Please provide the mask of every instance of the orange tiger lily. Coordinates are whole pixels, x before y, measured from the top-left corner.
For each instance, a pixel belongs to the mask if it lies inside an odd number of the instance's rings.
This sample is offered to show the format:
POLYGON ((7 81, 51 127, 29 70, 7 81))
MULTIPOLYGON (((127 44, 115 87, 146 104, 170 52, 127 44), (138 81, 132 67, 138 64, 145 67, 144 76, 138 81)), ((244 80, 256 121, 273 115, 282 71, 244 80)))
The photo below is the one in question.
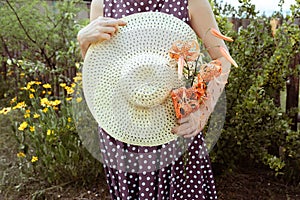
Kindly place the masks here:
POLYGON ((181 79, 183 71, 183 69, 185 61, 192 61, 196 60, 200 53, 199 50, 199 46, 197 42, 197 41, 192 40, 192 41, 185 42, 181 41, 175 41, 172 45, 171 49, 169 50, 169 54, 171 58, 176 60, 178 63, 178 75, 179 79, 181 79))
POLYGON ((198 83, 194 86, 193 87, 195 90, 196 96, 197 94, 197 99, 201 102, 204 98, 205 100, 206 94, 206 86, 207 88, 206 84, 203 79, 202 79, 200 74, 198 74, 198 83))
POLYGON ((204 82, 208 82, 216 77, 220 76, 222 71, 222 63, 218 60, 213 60, 209 63, 204 64, 200 67, 200 71, 199 73, 201 77, 204 81, 204 82))

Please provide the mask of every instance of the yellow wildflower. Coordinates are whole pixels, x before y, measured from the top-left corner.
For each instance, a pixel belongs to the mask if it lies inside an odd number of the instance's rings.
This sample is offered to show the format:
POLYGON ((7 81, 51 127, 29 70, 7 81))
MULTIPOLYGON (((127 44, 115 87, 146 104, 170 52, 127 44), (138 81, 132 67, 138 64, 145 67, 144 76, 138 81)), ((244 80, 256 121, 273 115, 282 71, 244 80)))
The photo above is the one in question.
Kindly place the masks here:
POLYGON ((77 73, 77 76, 73 78, 74 82, 76 83, 82 80, 81 73, 77 73))
POLYGON ((54 130, 52 130, 48 129, 47 132, 47 136, 54 135, 54 130))
POLYGON ((72 87, 66 86, 65 88, 67 92, 67 94, 73 94, 74 93, 74 89, 72 87))
POLYGON ((30 117, 30 113, 26 113, 25 115, 24 113, 24 118, 29 118, 30 117))
POLYGON ((52 92, 50 91, 46 92, 49 94, 47 95, 51 95, 52 92))
POLYGON ((66 98, 67 101, 71 101, 72 99, 72 97, 70 97, 66 98))
POLYGON ((55 101, 51 101, 50 100, 49 105, 54 106, 56 106, 60 104, 62 102, 59 100, 53 100, 55 101))
POLYGON ((24 101, 23 102, 19 102, 16 106, 13 107, 13 109, 25 108, 27 106, 24 101))
POLYGON ((72 118, 68 117, 67 121, 70 123, 71 121, 72 123, 72 118))
POLYGON ((41 116, 39 114, 35 113, 33 116, 33 118, 39 118, 41 116))
POLYGON ((46 108, 43 109, 42 112, 46 113, 48 110, 47 106, 46 108))
POLYGON ((44 107, 51 105, 50 104, 49 100, 47 98, 44 98, 40 99, 40 104, 44 107))
POLYGON ((31 81, 27 83, 27 87, 30 87, 35 84, 35 81, 31 81))
POLYGON ((39 81, 35 81, 36 86, 37 85, 40 85, 42 83, 39 81))
POLYGON ((11 99, 10 104, 12 104, 16 102, 17 98, 18 97, 13 97, 15 98, 11 99))
POLYGON ((77 103, 79 103, 83 100, 81 99, 83 98, 79 97, 76 99, 77 103))
POLYGON ((31 112, 28 108, 25 112, 26 113, 30 113, 31 112))
POLYGON ((29 127, 30 131, 30 132, 34 132, 35 130, 35 126, 31 126, 29 127))
POLYGON ((32 89, 31 88, 31 86, 35 84, 35 81, 31 81, 29 82, 28 82, 26 86, 26 90, 32 89))
POLYGON ((44 88, 49 89, 51 88, 51 85, 47 83, 48 84, 43 84, 43 86, 44 88))
POLYGON ((35 97, 34 96, 31 92, 29 95, 30 100, 31 99, 35 97))
POLYGON ((78 70, 80 67, 80 63, 76 62, 75 65, 75 66, 78 70))
POLYGON ((6 107, 8 108, 2 108, 4 109, 0 110, 0 114, 4 114, 5 115, 9 112, 11 111, 11 107, 6 107))
POLYGON ((46 92, 47 91, 42 91, 42 94, 45 94, 46 92))
POLYGON ((60 86, 64 88, 65 86, 66 88, 66 83, 60 83, 60 86))
POLYGON ((23 158, 27 156, 22 152, 18 152, 20 153, 17 153, 17 157, 19 158, 23 158))
POLYGON ((72 88, 76 87, 76 83, 72 83, 71 86, 72 88))
POLYGON ((20 77, 24 77, 25 75, 25 73, 20 73, 20 77))
POLYGON ((28 124, 27 122, 22 122, 18 128, 18 130, 22 131, 27 128, 28 124))
POLYGON ((38 161, 38 157, 36 156, 32 156, 31 162, 33 163, 38 161))
POLYGON ((56 100, 55 99, 54 104, 57 105, 61 104, 61 101, 60 100, 56 100))
POLYGON ((29 90, 33 93, 37 91, 36 90, 32 88, 29 90))
POLYGON ((54 106, 53 105, 53 110, 58 110, 58 107, 54 106))

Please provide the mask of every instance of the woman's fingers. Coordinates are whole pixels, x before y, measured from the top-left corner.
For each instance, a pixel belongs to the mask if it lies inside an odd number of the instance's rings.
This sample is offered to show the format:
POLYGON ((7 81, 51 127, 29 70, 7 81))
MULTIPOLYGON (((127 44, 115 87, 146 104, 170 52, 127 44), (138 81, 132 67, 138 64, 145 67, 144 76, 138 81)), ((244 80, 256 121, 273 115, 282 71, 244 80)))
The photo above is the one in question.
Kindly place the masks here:
POLYGON ((121 26, 125 26, 127 23, 125 21, 118 19, 102 17, 99 17, 96 21, 96 26, 100 34, 100 39, 102 35, 102 33, 107 33, 111 35, 112 36, 116 33, 118 32, 118 27, 121 26))
POLYGON ((202 129, 201 125, 200 116, 201 113, 199 109, 198 110, 181 119, 177 121, 179 125, 177 127, 173 128, 172 133, 176 134, 180 136, 184 136, 186 138, 192 137, 197 135, 200 131, 202 129))
POLYGON ((189 134, 184 135, 183 137, 186 138, 190 138, 195 136, 201 132, 199 130, 195 130, 195 131, 189 134))
POLYGON ((105 33, 100 33, 102 34, 98 37, 102 40, 107 40, 111 39, 111 34, 105 33))
POLYGON ((124 26, 128 23, 124 21, 119 19, 109 18, 104 17, 100 17, 97 19, 97 23, 98 22, 100 26, 114 26, 112 27, 120 26, 124 26))
POLYGON ((182 124, 188 122, 190 118, 188 117, 190 116, 185 116, 187 117, 182 118, 177 121, 178 124, 182 124))
POLYGON ((114 27, 99 27, 99 29, 98 29, 100 33, 107 33, 112 34, 116 32, 116 28, 114 27))
POLYGON ((182 124, 176 127, 172 130, 173 133, 178 135, 181 136, 182 136, 193 133, 196 129, 197 131, 197 125, 196 127, 194 123, 187 122, 187 123, 182 124))

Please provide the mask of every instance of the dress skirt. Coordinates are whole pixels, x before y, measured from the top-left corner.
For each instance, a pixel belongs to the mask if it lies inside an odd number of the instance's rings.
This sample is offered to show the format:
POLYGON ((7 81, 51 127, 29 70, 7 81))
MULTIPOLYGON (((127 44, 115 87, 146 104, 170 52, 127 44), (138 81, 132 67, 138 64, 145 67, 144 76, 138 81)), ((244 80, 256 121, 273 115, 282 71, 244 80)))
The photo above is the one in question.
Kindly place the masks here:
POLYGON ((99 132, 103 166, 105 171, 111 199, 116 200, 194 200, 217 199, 215 184, 211 167, 210 160, 207 153, 202 133, 201 132, 196 136, 186 143, 186 151, 180 150, 182 144, 177 141, 171 142, 160 146, 148 147, 131 145, 117 140, 107 134, 104 130, 100 128, 99 132))

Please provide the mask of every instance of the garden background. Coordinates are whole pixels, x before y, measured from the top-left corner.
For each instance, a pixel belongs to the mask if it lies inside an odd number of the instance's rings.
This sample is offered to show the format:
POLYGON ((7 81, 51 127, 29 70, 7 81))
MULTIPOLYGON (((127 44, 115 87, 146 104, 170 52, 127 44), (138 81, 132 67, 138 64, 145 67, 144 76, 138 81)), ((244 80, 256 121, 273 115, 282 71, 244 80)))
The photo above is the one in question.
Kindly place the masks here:
MULTIPOLYGON (((1 0, 0 5, 0 74, 0 199, 108 199, 108 193, 101 163, 86 150, 75 126, 72 109, 83 101, 75 88, 80 86, 82 61, 76 39, 77 32, 87 23, 89 1, 75 0, 45 1, 39 0, 1 0)), ((231 54, 240 66, 232 69, 226 89, 227 108, 226 119, 220 138, 210 154, 220 199, 300 199, 300 155, 299 106, 300 32, 299 28, 300 12, 300 4, 298 0, 291 6, 289 15, 284 16, 278 11, 269 17, 259 14, 250 0, 239 0, 240 5, 237 10, 227 4, 222 6, 215 1, 210 0, 222 33, 231 36, 236 41, 228 44, 231 54)), ((285 2, 281 0, 278 7, 285 2)))

